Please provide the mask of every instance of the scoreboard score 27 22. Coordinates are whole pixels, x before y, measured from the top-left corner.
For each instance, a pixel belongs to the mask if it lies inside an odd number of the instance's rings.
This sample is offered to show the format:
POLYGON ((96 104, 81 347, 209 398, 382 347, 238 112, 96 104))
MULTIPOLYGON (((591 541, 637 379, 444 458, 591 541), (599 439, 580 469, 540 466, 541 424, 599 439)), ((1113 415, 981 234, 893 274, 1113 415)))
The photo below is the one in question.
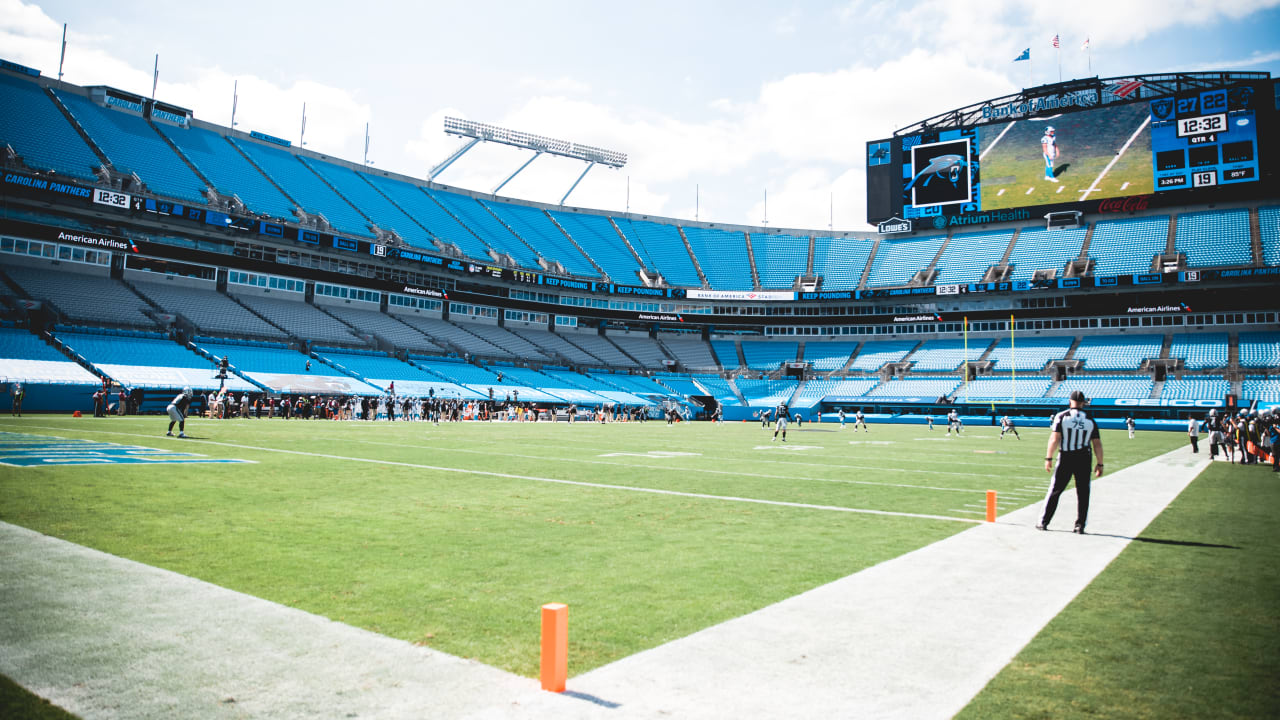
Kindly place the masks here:
POLYGON ((1258 180, 1259 176, 1256 119, 1249 94, 1239 88, 1214 90, 1172 98, 1151 100, 1151 135, 1155 192, 1193 188, 1203 188, 1258 180))

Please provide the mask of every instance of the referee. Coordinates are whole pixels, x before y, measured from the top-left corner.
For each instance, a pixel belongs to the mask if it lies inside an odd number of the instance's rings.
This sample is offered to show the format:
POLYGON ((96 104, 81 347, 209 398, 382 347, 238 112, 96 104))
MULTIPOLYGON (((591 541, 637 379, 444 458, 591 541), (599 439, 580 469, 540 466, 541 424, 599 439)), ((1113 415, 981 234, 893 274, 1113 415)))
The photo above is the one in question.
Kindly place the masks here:
POLYGON ((1078 501, 1077 518, 1072 532, 1084 535, 1088 512, 1091 466, 1097 478, 1103 475, 1103 450, 1098 425, 1082 408, 1088 401, 1082 391, 1076 390, 1069 395, 1070 407, 1052 418, 1044 469, 1054 474, 1042 517, 1036 529, 1046 530, 1057 508, 1059 497, 1074 476, 1078 501), (1055 452, 1060 450, 1056 470, 1053 465, 1055 452), (1097 464, 1093 465, 1092 455, 1097 454, 1097 464))

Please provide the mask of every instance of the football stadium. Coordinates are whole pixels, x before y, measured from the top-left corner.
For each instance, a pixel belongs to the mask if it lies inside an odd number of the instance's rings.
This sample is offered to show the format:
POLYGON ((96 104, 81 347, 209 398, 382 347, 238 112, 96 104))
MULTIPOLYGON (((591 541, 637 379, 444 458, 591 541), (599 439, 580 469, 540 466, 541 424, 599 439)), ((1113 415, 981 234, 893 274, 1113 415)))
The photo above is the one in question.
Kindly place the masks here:
MULTIPOLYGON (((1273 717, 1280 712, 1277 533, 1269 512, 1280 499, 1271 438, 1280 408, 1279 90, 1269 72, 1181 72, 1072 79, 938 113, 866 144, 866 231, 738 225, 530 201, 452 186, 317 152, 284 138, 209 121, 161 97, 62 81, 44 69, 0 60, 0 145, 5 150, 0 220, 0 378, 11 415, 0 417, 0 714, 13 717, 779 718, 796 717, 1273 717), (1082 410, 1101 438, 1087 526, 1073 483, 1052 519, 1043 514, 1063 421, 1082 410)), ((625 153, 450 117, 443 129, 469 147, 496 142, 612 168, 627 163, 625 153)))

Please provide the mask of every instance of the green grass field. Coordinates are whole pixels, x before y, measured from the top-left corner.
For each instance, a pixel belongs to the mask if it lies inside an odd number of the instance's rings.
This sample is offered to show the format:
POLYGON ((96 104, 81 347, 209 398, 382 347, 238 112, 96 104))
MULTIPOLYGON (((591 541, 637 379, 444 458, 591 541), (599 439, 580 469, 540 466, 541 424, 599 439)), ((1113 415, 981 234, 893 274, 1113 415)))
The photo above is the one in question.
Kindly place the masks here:
MULTIPOLYGON (((190 422, 186 441, 162 437, 166 421, 158 417, 105 419, 35 416, 0 420, 0 432, 79 438, 246 460, 254 464, 118 465, 0 469, 0 520, 531 677, 537 674, 537 607, 546 602, 567 602, 572 609, 571 672, 576 674, 762 607, 960 532, 981 518, 985 490, 998 490, 1001 513, 1039 502, 1043 494, 1045 429, 1021 429, 1023 440, 999 439, 996 427, 970 426, 960 439, 916 426, 873 426, 868 434, 830 425, 792 428, 785 446, 755 424, 631 425, 355 423, 247 420, 190 422)), ((1107 432, 1109 473, 1182 445, 1178 433, 1141 433, 1135 441, 1107 432)), ((1159 549, 1175 562, 1200 548, 1135 544, 1127 552, 1159 549)), ((1143 591, 1132 571, 1110 572, 1125 590, 1143 591)), ((1107 611, 1098 623, 1125 623, 1125 615, 1107 611)), ((1275 540, 1270 526, 1256 532, 1275 540)))

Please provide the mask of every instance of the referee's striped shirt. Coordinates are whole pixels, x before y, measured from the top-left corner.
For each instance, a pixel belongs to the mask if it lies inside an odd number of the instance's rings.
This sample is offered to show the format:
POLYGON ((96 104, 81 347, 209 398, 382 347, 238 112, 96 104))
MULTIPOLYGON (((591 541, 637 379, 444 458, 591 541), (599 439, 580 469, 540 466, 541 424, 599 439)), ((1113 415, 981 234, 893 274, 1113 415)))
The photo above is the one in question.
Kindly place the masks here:
POLYGON ((1090 443, 1092 439, 1100 436, 1097 424, 1087 414, 1084 410, 1077 408, 1071 408, 1054 415, 1050 428, 1051 432, 1061 434, 1060 448, 1063 453, 1067 453, 1090 450, 1090 443))

